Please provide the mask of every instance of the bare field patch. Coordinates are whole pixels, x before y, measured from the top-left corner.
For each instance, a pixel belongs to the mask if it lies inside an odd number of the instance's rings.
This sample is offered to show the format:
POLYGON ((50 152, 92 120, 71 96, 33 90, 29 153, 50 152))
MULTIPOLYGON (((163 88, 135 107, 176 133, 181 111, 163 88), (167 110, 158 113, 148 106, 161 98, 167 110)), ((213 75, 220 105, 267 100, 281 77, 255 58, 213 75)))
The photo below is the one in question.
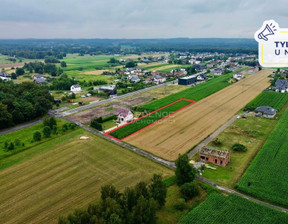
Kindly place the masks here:
POLYGON ((270 85, 268 76, 272 72, 268 70, 263 70, 256 73, 204 99, 197 102, 193 105, 170 117, 168 122, 164 122, 156 124, 148 128, 125 139, 125 141, 129 143, 152 153, 156 155, 171 161, 177 159, 179 153, 184 153, 186 152, 205 138, 226 122, 249 102, 262 92, 264 88, 268 87, 270 85))
POLYGON ((80 74, 87 75, 102 75, 103 73, 104 72, 109 70, 96 70, 92 71, 87 71, 80 74))

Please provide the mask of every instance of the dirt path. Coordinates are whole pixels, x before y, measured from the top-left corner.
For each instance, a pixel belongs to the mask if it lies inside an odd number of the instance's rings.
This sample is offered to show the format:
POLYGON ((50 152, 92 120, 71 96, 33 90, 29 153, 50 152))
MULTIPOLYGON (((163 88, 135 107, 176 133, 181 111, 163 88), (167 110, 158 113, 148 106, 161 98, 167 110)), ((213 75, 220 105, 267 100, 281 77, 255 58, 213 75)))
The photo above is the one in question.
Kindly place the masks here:
POLYGON ((263 91, 263 89, 270 85, 268 76, 272 71, 266 70, 254 74, 202 100, 172 116, 160 123, 154 125, 127 138, 125 141, 131 144, 168 160, 173 161, 177 158, 179 153, 184 153, 200 142, 224 124, 248 103, 263 91))

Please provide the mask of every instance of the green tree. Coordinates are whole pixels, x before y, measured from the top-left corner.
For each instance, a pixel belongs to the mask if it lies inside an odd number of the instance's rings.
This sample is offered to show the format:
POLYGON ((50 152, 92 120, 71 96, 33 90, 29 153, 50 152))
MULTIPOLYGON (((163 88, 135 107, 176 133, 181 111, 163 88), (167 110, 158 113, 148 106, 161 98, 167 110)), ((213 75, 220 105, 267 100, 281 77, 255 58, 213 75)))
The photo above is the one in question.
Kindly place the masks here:
POLYGON ((133 209, 132 222, 136 224, 152 224, 156 223, 156 218, 157 204, 154 199, 145 199, 142 195, 138 200, 136 205, 133 209))
POLYGON ((130 61, 126 63, 125 67, 128 68, 132 68, 136 66, 137 66, 137 62, 136 64, 134 61, 130 61))
POLYGON ((160 175, 154 174, 151 180, 153 182, 149 185, 150 193, 153 199, 158 202, 159 206, 161 207, 165 204, 167 193, 167 188, 165 184, 162 179, 162 176, 160 175))
POLYGON ((54 126, 57 126, 57 122, 54 116, 48 117, 50 116, 48 116, 44 118, 43 122, 44 126, 47 126, 51 128, 49 129, 53 129, 54 126))
POLYGON ((107 198, 111 198, 117 201, 119 201, 121 195, 119 191, 115 188, 116 187, 110 184, 106 185, 101 187, 101 198, 102 200, 106 200, 107 198))
POLYGON ((247 147, 242 144, 238 143, 236 143, 232 146, 232 150, 240 152, 246 152, 247 151, 247 147))
POLYGON ((62 129, 63 132, 66 132, 68 129, 68 125, 67 124, 63 124, 62 129))
POLYGON ((175 176, 176 174, 176 182, 179 187, 185 183, 191 182, 193 181, 195 177, 196 171, 189 163, 189 159, 187 154, 182 154, 184 155, 179 155, 179 156, 175 163, 176 165, 175 176))
POLYGON ((25 75, 24 74, 25 72, 23 68, 16 68, 16 72, 17 76, 25 75))
POLYGON ((13 120, 12 115, 8 112, 7 108, 8 107, 0 102, 0 129, 8 127, 13 125, 13 120))
POLYGON ((12 72, 14 73, 11 73, 11 78, 15 80, 16 78, 17 80, 17 76, 16 73, 12 72))
POLYGON ((38 131, 36 131, 33 135, 34 142, 35 141, 40 141, 42 137, 40 132, 38 131))
POLYGON ((61 63, 61 67, 64 67, 62 68, 67 67, 67 65, 65 61, 62 61, 61 63))
POLYGON ((199 190, 197 186, 194 182, 189 182, 191 183, 186 183, 181 186, 180 191, 182 196, 186 201, 191 199, 195 196, 199 195, 199 190))
POLYGON ((45 138, 49 138, 51 135, 51 128, 49 126, 45 126, 43 129, 43 137, 45 138))
POLYGON ((18 146, 22 143, 21 142, 19 139, 15 139, 14 142, 15 145, 18 146))

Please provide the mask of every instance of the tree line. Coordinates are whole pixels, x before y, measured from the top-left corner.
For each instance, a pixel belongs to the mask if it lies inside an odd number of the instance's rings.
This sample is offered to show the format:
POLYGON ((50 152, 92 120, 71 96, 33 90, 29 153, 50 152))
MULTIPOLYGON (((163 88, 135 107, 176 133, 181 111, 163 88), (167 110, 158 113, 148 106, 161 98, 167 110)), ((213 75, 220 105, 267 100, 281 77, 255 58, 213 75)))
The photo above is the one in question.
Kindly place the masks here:
POLYGON ((49 94, 48 90, 42 87, 30 82, 24 82, 18 85, 11 82, 4 82, 0 80, 0 129, 7 128, 20 123, 34 119, 47 113, 50 108, 51 110, 53 103, 53 97, 49 94))

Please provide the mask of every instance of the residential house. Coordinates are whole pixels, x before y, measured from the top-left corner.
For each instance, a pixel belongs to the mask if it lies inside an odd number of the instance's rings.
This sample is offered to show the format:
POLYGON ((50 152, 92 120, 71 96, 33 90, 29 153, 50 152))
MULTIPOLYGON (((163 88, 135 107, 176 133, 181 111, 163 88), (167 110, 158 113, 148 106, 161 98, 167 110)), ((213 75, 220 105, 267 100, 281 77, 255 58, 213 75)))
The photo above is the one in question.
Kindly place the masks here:
POLYGON ((205 73, 200 73, 202 74, 197 75, 197 81, 203 81, 207 79, 208 79, 205 73))
POLYGON ((130 82, 132 83, 136 83, 140 82, 140 79, 138 75, 132 75, 130 78, 130 82))
POLYGON ((46 78, 42 76, 40 77, 39 75, 39 78, 35 78, 35 75, 34 77, 34 83, 37 84, 42 85, 46 83, 46 78))
POLYGON ((159 75, 156 75, 152 77, 154 83, 158 85, 159 84, 164 83, 166 81, 166 77, 163 77, 159 75))
POLYGON ((33 79, 35 80, 38 79, 43 78, 43 74, 36 74, 38 75, 34 75, 33 79))
POLYGON ((78 93, 82 91, 81 86, 77 84, 73 85, 70 87, 71 92, 76 93, 78 93))
POLYGON ((230 155, 229 151, 220 150, 212 147, 206 146, 204 146, 200 151, 200 160, 222 166, 224 167, 229 163, 230 159, 230 155))
POLYGON ((282 79, 278 79, 275 84, 276 88, 275 90, 276 92, 280 92, 283 93, 288 92, 288 84, 287 80, 282 79))
POLYGON ((110 85, 112 86, 101 86, 98 90, 98 92, 103 93, 110 95, 115 95, 117 94, 117 90, 115 85, 110 85))
POLYGON ((210 71, 212 72, 209 73, 216 75, 222 75, 224 72, 222 68, 216 68, 210 71))
POLYGON ((5 78, 9 77, 9 74, 5 72, 0 72, 0 77, 7 77, 5 78))
POLYGON ((261 106, 259 107, 258 107, 254 110, 255 114, 255 116, 261 116, 265 118, 270 118, 270 119, 274 118, 277 112, 277 110, 269 106, 261 106))
POLYGON ((199 71, 203 71, 206 67, 205 65, 200 64, 196 64, 195 63, 194 68, 199 71))
POLYGON ((0 76, 0 79, 4 81, 11 81, 11 78, 7 77, 0 76))
POLYGON ((130 109, 126 108, 118 108, 116 113, 117 117, 117 123, 121 124, 131 122, 134 118, 133 112, 130 109))
POLYGON ((240 73, 242 72, 238 72, 234 74, 233 73, 233 78, 238 81, 244 78, 244 74, 240 73))

